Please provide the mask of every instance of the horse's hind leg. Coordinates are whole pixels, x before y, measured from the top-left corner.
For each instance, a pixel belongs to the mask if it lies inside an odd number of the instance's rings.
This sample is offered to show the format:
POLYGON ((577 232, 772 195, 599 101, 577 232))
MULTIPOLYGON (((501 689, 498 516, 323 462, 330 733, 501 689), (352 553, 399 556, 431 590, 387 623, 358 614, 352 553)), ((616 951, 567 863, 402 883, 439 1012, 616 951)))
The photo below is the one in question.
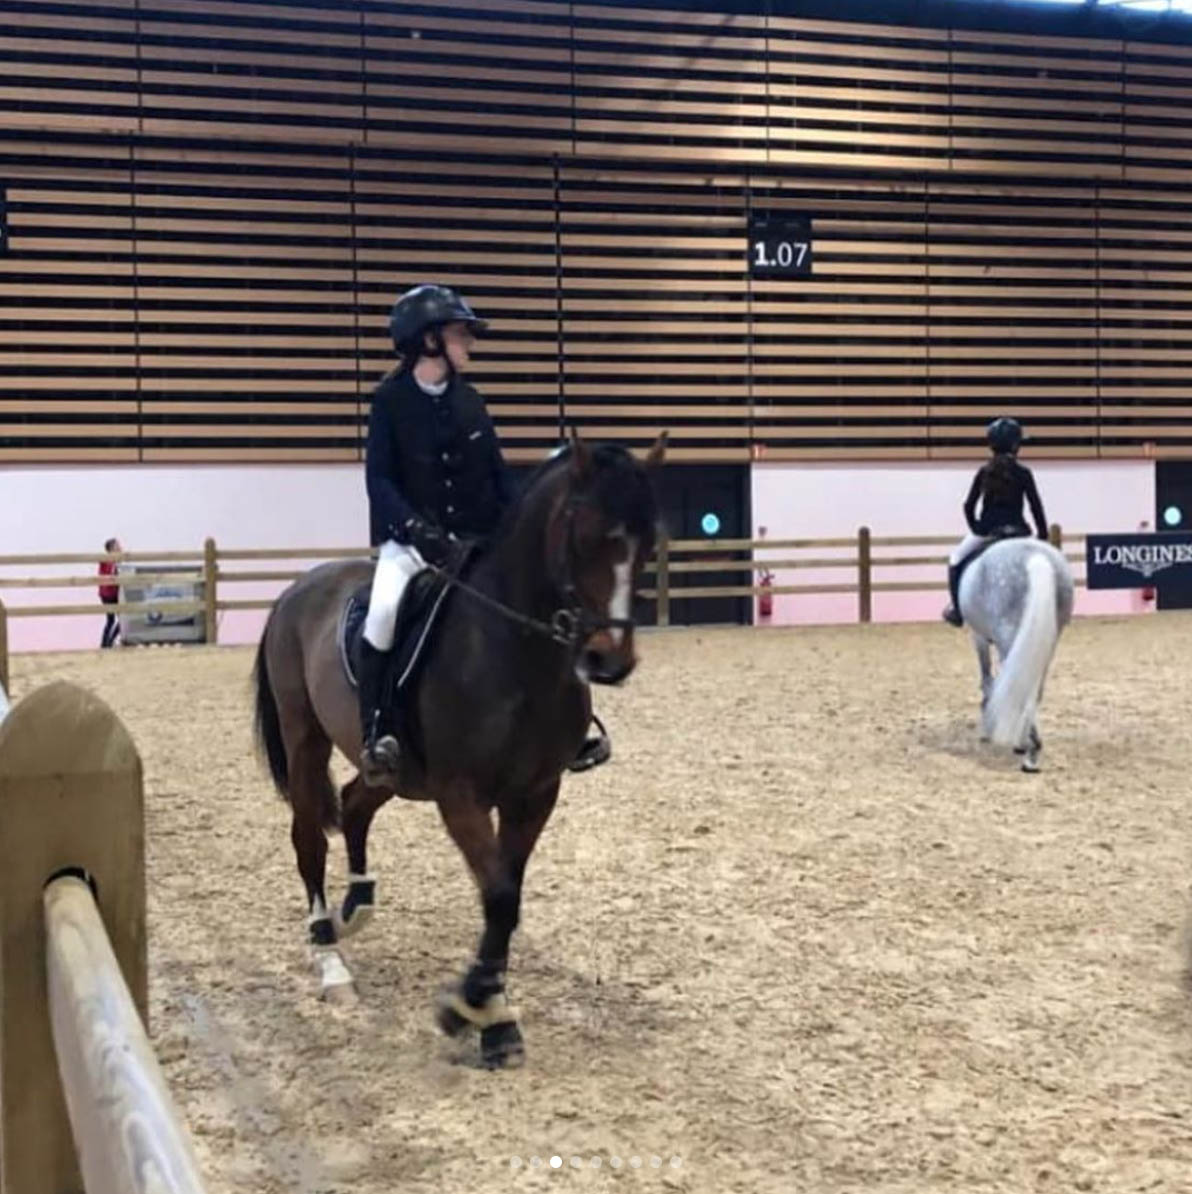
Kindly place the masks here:
POLYGON ((290 799, 292 810, 291 837, 308 900, 308 937, 316 970, 320 976, 322 998, 344 1002, 354 996, 353 979, 336 947, 336 930, 325 898, 325 871, 327 851, 326 829, 335 825, 335 795, 327 769, 331 751, 330 740, 312 724, 305 729, 297 744, 289 751, 290 799))
MULTIPOLYGON (((974 633, 973 637, 978 657, 980 672, 980 682, 982 695, 981 708, 983 712, 989 700, 993 685, 992 661, 991 656, 991 643, 986 639, 974 633)), ((981 740, 986 740, 984 733, 981 740)))
POLYGON ((1021 768, 1024 772, 1035 773, 1040 770, 1039 755, 1043 747, 1043 743, 1036 726, 1033 722, 1029 730, 1028 739, 1025 749, 1021 751, 1024 756, 1021 768))
POLYGON ((334 915, 335 928, 340 939, 354 935, 367 925, 374 915, 376 904, 376 880, 367 870, 367 837, 375 812, 395 794, 387 788, 367 786, 359 775, 344 786, 341 799, 342 815, 341 820, 349 864, 348 888, 341 906, 334 915))

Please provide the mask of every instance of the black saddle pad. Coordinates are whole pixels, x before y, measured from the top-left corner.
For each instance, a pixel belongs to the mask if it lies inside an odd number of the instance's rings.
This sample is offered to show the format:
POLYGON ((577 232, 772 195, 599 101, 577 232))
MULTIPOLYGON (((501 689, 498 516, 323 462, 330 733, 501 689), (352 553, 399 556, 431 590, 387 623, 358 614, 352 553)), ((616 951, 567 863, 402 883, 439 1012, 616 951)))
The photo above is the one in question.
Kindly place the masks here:
MULTIPOLYGON (((390 653, 386 690, 393 695, 403 693, 411 687, 432 643, 439 614, 449 589, 443 577, 437 573, 426 571, 415 576, 406 587, 397 615, 393 648, 390 653)), ((361 647, 370 598, 371 583, 356 590, 348 599, 341 615, 338 638, 342 662, 350 684, 356 688, 361 647)))

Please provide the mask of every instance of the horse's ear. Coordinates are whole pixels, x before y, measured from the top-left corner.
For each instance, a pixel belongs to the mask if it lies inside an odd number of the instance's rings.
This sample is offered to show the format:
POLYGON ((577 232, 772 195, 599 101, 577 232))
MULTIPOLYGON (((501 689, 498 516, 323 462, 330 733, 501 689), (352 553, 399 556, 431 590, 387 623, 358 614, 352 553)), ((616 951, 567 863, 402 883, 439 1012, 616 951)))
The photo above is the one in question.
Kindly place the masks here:
POLYGON ((645 462, 647 467, 652 470, 657 469, 663 464, 669 435, 668 430, 663 430, 647 453, 645 462))
POLYGON ((580 437, 577 429, 573 426, 571 432, 571 471, 576 480, 585 480, 590 474, 592 461, 590 448, 580 437))

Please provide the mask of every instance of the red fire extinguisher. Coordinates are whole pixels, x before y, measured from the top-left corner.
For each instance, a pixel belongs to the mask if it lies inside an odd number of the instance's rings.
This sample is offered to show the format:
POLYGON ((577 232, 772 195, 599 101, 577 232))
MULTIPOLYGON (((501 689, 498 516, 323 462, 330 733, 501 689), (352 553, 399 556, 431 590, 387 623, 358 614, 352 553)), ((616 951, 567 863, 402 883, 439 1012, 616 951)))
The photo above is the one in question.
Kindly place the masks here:
MULTIPOLYGON (((1141 593, 1141 598, 1144 603, 1156 601, 1156 590, 1154 586, 1149 585, 1142 588, 1141 593)), ((1150 526, 1149 521, 1143 520, 1139 525, 1139 532, 1144 533, 1149 532, 1150 526)))
MULTIPOLYGON (((773 579, 773 572, 763 567, 759 573, 758 584, 763 591, 758 594, 757 622, 766 622, 771 619, 773 611, 773 595, 772 591, 773 579)), ((767 533, 767 528, 761 525, 758 529, 758 540, 764 545, 767 533)))
POLYGON ((773 573, 768 570, 763 570, 759 578, 759 585, 764 591, 758 596, 758 621, 767 621, 771 619, 773 611, 773 595, 772 591, 773 573))

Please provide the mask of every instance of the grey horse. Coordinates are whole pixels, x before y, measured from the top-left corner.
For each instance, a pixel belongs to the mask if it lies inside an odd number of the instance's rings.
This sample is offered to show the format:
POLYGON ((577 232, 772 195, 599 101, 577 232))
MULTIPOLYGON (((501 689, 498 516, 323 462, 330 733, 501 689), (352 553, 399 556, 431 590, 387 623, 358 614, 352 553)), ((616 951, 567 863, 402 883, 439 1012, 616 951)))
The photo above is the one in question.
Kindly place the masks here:
POLYGON ((1074 585, 1070 567, 1060 551, 1038 539, 1012 538, 993 544, 966 570, 959 588, 961 611, 975 642, 981 672, 982 739, 1013 748, 1023 756, 1022 769, 1028 772, 1038 771, 1042 742, 1035 721, 1046 677, 1062 630, 1072 617, 1074 585), (991 658, 991 647, 997 647, 1000 665, 995 679, 991 658))

